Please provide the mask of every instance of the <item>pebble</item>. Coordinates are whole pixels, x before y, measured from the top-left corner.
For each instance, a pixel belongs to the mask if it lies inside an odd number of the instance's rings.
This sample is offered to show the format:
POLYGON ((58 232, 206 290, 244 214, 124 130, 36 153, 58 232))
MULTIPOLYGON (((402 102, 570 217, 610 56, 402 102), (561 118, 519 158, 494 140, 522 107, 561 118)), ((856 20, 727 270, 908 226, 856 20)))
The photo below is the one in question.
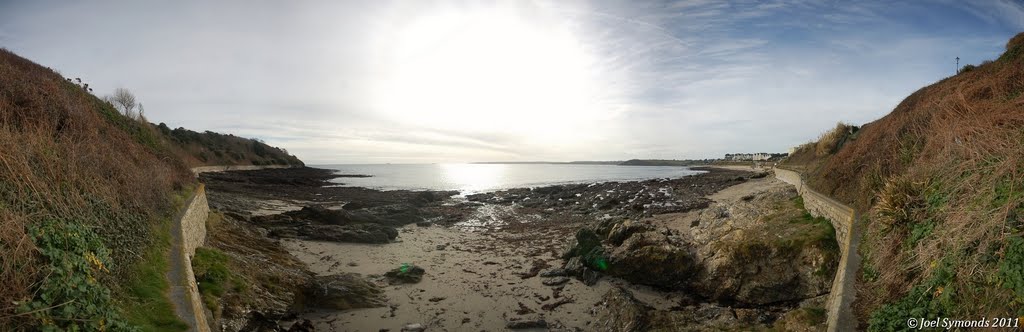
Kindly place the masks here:
POLYGON ((564 284, 570 280, 569 278, 565 277, 553 277, 555 278, 546 279, 542 281, 542 285, 543 284, 547 286, 556 286, 564 284))
POLYGON ((421 332, 425 331, 425 327, 418 323, 414 324, 409 324, 404 326, 401 331, 404 332, 421 332))
POLYGON ((558 268, 553 268, 555 269, 549 269, 542 272, 540 274, 541 277, 560 277, 567 276, 568 274, 566 270, 558 268))

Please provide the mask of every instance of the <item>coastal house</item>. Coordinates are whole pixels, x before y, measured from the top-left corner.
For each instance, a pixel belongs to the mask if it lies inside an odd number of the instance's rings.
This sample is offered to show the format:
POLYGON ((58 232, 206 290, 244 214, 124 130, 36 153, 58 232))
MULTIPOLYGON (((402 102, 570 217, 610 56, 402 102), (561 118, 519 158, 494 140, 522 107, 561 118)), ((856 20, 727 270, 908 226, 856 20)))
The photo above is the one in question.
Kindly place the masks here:
POLYGON ((725 154, 723 160, 730 161, 771 161, 778 160, 785 157, 789 155, 789 153, 766 153, 762 152, 760 153, 747 153, 725 154))

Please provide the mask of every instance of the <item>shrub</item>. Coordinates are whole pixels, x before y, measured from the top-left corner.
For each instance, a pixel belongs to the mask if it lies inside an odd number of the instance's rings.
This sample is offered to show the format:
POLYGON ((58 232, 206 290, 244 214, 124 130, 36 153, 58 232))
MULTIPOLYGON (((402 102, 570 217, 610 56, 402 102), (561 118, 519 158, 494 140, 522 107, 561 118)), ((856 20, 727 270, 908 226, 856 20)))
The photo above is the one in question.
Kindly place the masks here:
POLYGON ((1019 33, 1013 37, 1009 40, 1006 46, 1006 50, 1002 56, 1000 56, 1000 60, 1012 60, 1018 58, 1024 48, 1024 33, 1019 33))
POLYGON ((1009 51, 1015 48, 1015 47, 1024 46, 1024 33, 1018 33, 1018 34, 1011 38, 1006 45, 1006 51, 1009 51))
MULTIPOLYGON (((1019 305, 1024 304, 1024 240, 1019 236, 1008 237, 1003 259, 999 266, 999 278, 1004 287, 1012 291, 1014 296, 1014 301, 1019 305)), ((1017 314, 1024 315, 1024 310, 1020 310, 1017 314)))
POLYGON ((878 196, 878 200, 876 204, 877 217, 875 219, 890 227, 904 226, 917 221, 920 216, 921 208, 925 207, 925 202, 922 196, 921 185, 914 182, 905 177, 896 177, 888 180, 878 196))
POLYGON ((907 295, 894 303, 886 304, 871 314, 868 331, 896 331, 905 330, 907 319, 913 317, 922 317, 928 319, 945 316, 953 313, 957 299, 956 290, 953 284, 954 272, 946 260, 936 263, 936 267, 933 271, 931 277, 921 284, 915 285, 907 295))
POLYGON ((831 154, 838 150, 849 136, 854 133, 857 127, 841 122, 839 122, 834 128, 822 134, 815 144, 816 155, 823 156, 831 154))
POLYGON ((32 227, 32 236, 49 268, 47 276, 43 279, 34 297, 27 301, 20 302, 17 310, 20 314, 33 316, 39 323, 38 329, 45 331, 67 330, 78 331, 128 331, 135 330, 126 325, 112 304, 110 290, 96 280, 102 274, 109 273, 110 260, 108 251, 97 234, 80 223, 55 219, 50 219, 32 227))

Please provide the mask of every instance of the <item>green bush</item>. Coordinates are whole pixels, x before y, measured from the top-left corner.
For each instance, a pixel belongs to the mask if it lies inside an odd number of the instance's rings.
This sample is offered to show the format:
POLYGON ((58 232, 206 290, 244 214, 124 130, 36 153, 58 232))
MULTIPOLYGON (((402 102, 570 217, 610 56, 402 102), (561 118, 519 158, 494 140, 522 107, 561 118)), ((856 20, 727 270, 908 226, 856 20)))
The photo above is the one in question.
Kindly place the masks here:
POLYGON ((127 325, 112 304, 110 290, 95 279, 102 274, 109 273, 108 266, 110 262, 109 253, 98 235, 80 223, 63 220, 50 219, 30 228, 33 239, 48 263, 48 271, 47 276, 34 292, 35 298, 19 303, 18 312, 37 318, 41 325, 38 329, 44 331, 135 331, 136 329, 127 325))
MULTIPOLYGON (((1013 291, 1015 301, 1018 307, 1024 307, 1024 276, 1024 239, 1018 236, 1013 236, 1007 239, 1007 245, 1003 259, 999 266, 999 277, 1004 287, 1013 291)), ((1024 310, 1020 310, 1017 314, 1024 315, 1024 310)))
POLYGON ((913 287, 908 295, 898 301, 884 305, 877 310, 871 313, 868 331, 900 331, 907 330, 907 319, 913 317, 922 317, 926 319, 932 319, 952 314, 957 301, 955 289, 952 285, 954 274, 950 264, 944 260, 933 271, 931 277, 922 283, 913 287))

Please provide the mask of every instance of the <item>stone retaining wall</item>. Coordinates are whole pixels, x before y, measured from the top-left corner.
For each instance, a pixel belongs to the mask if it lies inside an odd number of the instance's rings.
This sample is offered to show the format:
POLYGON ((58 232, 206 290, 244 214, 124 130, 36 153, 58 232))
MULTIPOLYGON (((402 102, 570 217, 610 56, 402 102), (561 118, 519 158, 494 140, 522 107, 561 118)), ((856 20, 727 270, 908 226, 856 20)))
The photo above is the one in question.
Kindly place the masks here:
POLYGON ((196 167, 192 168, 193 173, 197 175, 204 172, 221 172, 225 171, 246 170, 275 169, 285 168, 289 168, 294 167, 289 165, 223 165, 221 166, 204 166, 196 167))
POLYGON ((207 332, 211 331, 207 318, 206 310, 199 292, 191 262, 197 248, 203 246, 206 240, 206 223, 209 212, 209 208, 204 185, 200 183, 196 190, 189 204, 183 212, 175 230, 181 232, 173 237, 181 240, 180 245, 175 245, 172 250, 181 250, 171 255, 181 255, 181 260, 172 259, 171 262, 180 262, 181 268, 184 272, 183 280, 176 281, 172 279, 172 287, 183 287, 188 308, 179 311, 190 317, 182 317, 190 326, 190 331, 207 332), (186 285, 174 285, 182 282, 186 285))
POLYGON ((205 185, 199 184, 192 201, 182 218, 181 223, 183 246, 183 250, 187 253, 187 257, 191 258, 195 253, 196 248, 204 246, 206 237, 206 221, 209 213, 209 209, 205 191, 205 185))
POLYGON ((860 258, 857 252, 860 234, 856 210, 814 190, 805 184, 800 174, 794 171, 778 168, 774 168, 776 178, 795 186, 804 201, 805 209, 814 217, 823 217, 829 220, 835 229, 836 237, 841 253, 841 257, 826 305, 828 316, 827 321, 828 331, 855 331, 856 323, 850 307, 855 294, 854 286, 855 274, 859 269, 860 258))
POLYGON ((813 217, 823 217, 829 220, 832 224, 836 231, 836 237, 841 249, 845 252, 849 239, 848 235, 855 218, 855 214, 853 209, 831 198, 812 189, 804 183, 799 173, 780 168, 775 169, 776 178, 795 186, 803 199, 805 208, 813 217))

